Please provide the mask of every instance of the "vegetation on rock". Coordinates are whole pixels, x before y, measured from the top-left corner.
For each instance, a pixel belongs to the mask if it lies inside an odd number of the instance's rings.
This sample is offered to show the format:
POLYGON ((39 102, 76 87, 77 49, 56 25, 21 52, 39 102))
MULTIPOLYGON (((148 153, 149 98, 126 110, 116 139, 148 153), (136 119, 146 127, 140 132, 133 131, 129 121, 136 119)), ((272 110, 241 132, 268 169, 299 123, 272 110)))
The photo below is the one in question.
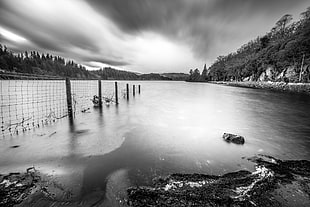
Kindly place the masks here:
POLYGON ((292 15, 287 14, 280 18, 270 32, 267 33, 263 36, 257 38, 240 47, 237 51, 224 56, 219 56, 215 62, 207 69, 205 65, 201 75, 199 69, 190 70, 190 75, 187 81, 273 81, 296 82, 310 82, 310 7, 308 7, 306 11, 301 14, 301 18, 297 21, 291 23, 292 19, 292 15))
POLYGON ((194 174, 173 174, 166 177, 154 180, 154 187, 132 187, 128 189, 128 205, 137 207, 148 206, 165 206, 169 207, 184 206, 270 206, 310 206, 309 194, 310 162, 305 160, 281 160, 265 155, 260 155, 248 159, 256 164, 256 170, 253 172, 242 170, 225 174, 220 176, 216 175, 194 174))

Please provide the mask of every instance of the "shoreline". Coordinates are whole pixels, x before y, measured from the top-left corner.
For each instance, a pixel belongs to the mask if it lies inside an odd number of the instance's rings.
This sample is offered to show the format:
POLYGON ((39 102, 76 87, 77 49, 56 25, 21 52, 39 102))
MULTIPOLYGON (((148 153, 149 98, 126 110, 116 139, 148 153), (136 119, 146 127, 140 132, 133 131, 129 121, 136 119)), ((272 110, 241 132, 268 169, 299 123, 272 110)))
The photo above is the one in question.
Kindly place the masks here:
POLYGON ((310 184, 309 179, 310 161, 304 160, 280 160, 267 155, 257 155, 246 160, 256 163, 256 170, 253 172, 242 170, 234 172, 229 172, 223 175, 193 174, 172 174, 166 177, 160 177, 153 180, 155 187, 145 186, 132 187, 128 189, 128 205, 134 207, 153 206, 151 207, 162 206, 172 207, 187 206, 276 206, 310 206, 310 184))
MULTIPOLYGON (((256 164, 256 170, 252 172, 245 170, 241 170, 227 173, 223 175, 199 174, 186 174, 176 173, 163 177, 159 176, 153 180, 153 186, 132 186, 127 189, 127 194, 123 199, 110 201, 112 206, 142 207, 145 206, 165 206, 169 207, 186 206, 280 206, 310 206, 310 161, 304 160, 282 160, 266 155, 259 154, 245 159, 256 164)), ((31 166, 24 172, 4 174, 0 175, 0 190, 2 198, 0 204, 0 206, 30 206, 34 205, 39 206, 67 206, 71 207, 83 204, 85 206, 92 206, 95 204, 100 204, 104 205, 109 203, 108 198, 110 196, 97 189, 88 196, 79 198, 74 195, 72 191, 51 177, 41 173, 31 166)), ((113 182, 118 183, 118 175, 113 182)))
POLYGON ((287 92, 292 93, 305 94, 310 95, 310 83, 294 83, 276 82, 266 81, 268 82, 262 81, 252 81, 236 82, 216 81, 209 81, 211 82, 207 82, 207 83, 223 85, 237 87, 249 88, 260 89, 266 89, 274 91, 287 92))

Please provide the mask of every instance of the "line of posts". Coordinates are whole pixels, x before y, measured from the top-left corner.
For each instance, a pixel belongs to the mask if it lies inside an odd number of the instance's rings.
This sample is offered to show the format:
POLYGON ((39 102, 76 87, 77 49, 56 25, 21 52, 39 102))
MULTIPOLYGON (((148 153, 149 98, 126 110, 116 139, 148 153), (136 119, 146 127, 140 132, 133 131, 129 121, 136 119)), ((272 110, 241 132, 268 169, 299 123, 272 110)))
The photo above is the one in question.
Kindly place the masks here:
MULTIPOLYGON (((68 116, 70 120, 73 120, 73 113, 72 98, 71 87, 71 83, 69 78, 66 78, 66 82, 65 80, 66 86, 66 90, 67 104, 68 116)), ((99 103, 99 107, 102 107, 103 102, 102 101, 102 87, 101 80, 98 80, 98 93, 99 103)), ((115 82, 115 104, 117 105, 119 104, 118 95, 118 82, 115 82)), ((126 98, 128 102, 130 94, 129 88, 129 84, 127 82, 126 87, 126 98)), ((134 97, 136 93, 136 85, 133 85, 133 89, 132 91, 134 97)), ((141 87, 142 86, 138 85, 138 92, 140 95, 141 91, 141 87)))

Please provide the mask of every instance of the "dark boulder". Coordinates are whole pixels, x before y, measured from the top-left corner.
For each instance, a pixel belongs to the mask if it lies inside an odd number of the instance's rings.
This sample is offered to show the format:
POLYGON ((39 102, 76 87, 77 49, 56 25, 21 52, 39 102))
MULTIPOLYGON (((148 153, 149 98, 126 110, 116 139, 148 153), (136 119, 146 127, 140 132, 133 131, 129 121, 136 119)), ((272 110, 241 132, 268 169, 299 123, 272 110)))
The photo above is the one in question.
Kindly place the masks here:
POLYGON ((264 206, 310 206, 309 188, 310 184, 310 161, 304 160, 282 160, 266 155, 259 155, 247 159, 255 164, 255 172, 250 172, 245 170, 241 170, 236 172, 230 172, 223 175, 193 174, 183 174, 179 173, 153 179, 154 187, 148 186, 135 186, 127 189, 128 195, 127 204, 131 207, 145 207, 143 206, 154 207, 163 206, 168 207, 203 206, 207 207, 212 206, 229 206, 238 207, 245 206, 249 207, 264 206))
POLYGON ((245 142, 245 140, 243 136, 232 134, 228 133, 224 133, 223 135, 223 139, 228 142, 232 142, 236 144, 244 144, 245 142))

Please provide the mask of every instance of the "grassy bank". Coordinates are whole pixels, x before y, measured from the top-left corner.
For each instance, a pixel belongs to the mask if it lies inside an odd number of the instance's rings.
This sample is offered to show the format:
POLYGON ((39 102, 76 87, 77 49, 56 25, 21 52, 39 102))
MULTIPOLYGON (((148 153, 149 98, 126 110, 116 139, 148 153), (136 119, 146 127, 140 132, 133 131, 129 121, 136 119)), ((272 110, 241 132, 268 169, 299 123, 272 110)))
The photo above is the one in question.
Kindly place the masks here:
MULTIPOLYGON (((163 177, 154 178, 154 186, 133 186, 126 190, 128 194, 124 200, 118 200, 106 206, 126 206, 142 207, 147 206, 151 207, 164 206, 168 207, 193 206, 258 206, 310 206, 310 162, 306 160, 280 160, 270 156, 264 155, 259 155, 247 159, 256 164, 256 170, 252 172, 246 170, 242 170, 235 172, 230 172, 223 175, 193 174, 184 174, 178 173, 163 177)), ((78 197, 72 193, 72 189, 68 189, 54 178, 43 174, 36 170, 32 167, 21 173, 0 174, 0 206, 12 207, 15 206, 64 206, 68 207, 81 206, 104 206, 109 203, 105 201, 109 196, 102 191, 97 190, 86 196, 78 197)))

